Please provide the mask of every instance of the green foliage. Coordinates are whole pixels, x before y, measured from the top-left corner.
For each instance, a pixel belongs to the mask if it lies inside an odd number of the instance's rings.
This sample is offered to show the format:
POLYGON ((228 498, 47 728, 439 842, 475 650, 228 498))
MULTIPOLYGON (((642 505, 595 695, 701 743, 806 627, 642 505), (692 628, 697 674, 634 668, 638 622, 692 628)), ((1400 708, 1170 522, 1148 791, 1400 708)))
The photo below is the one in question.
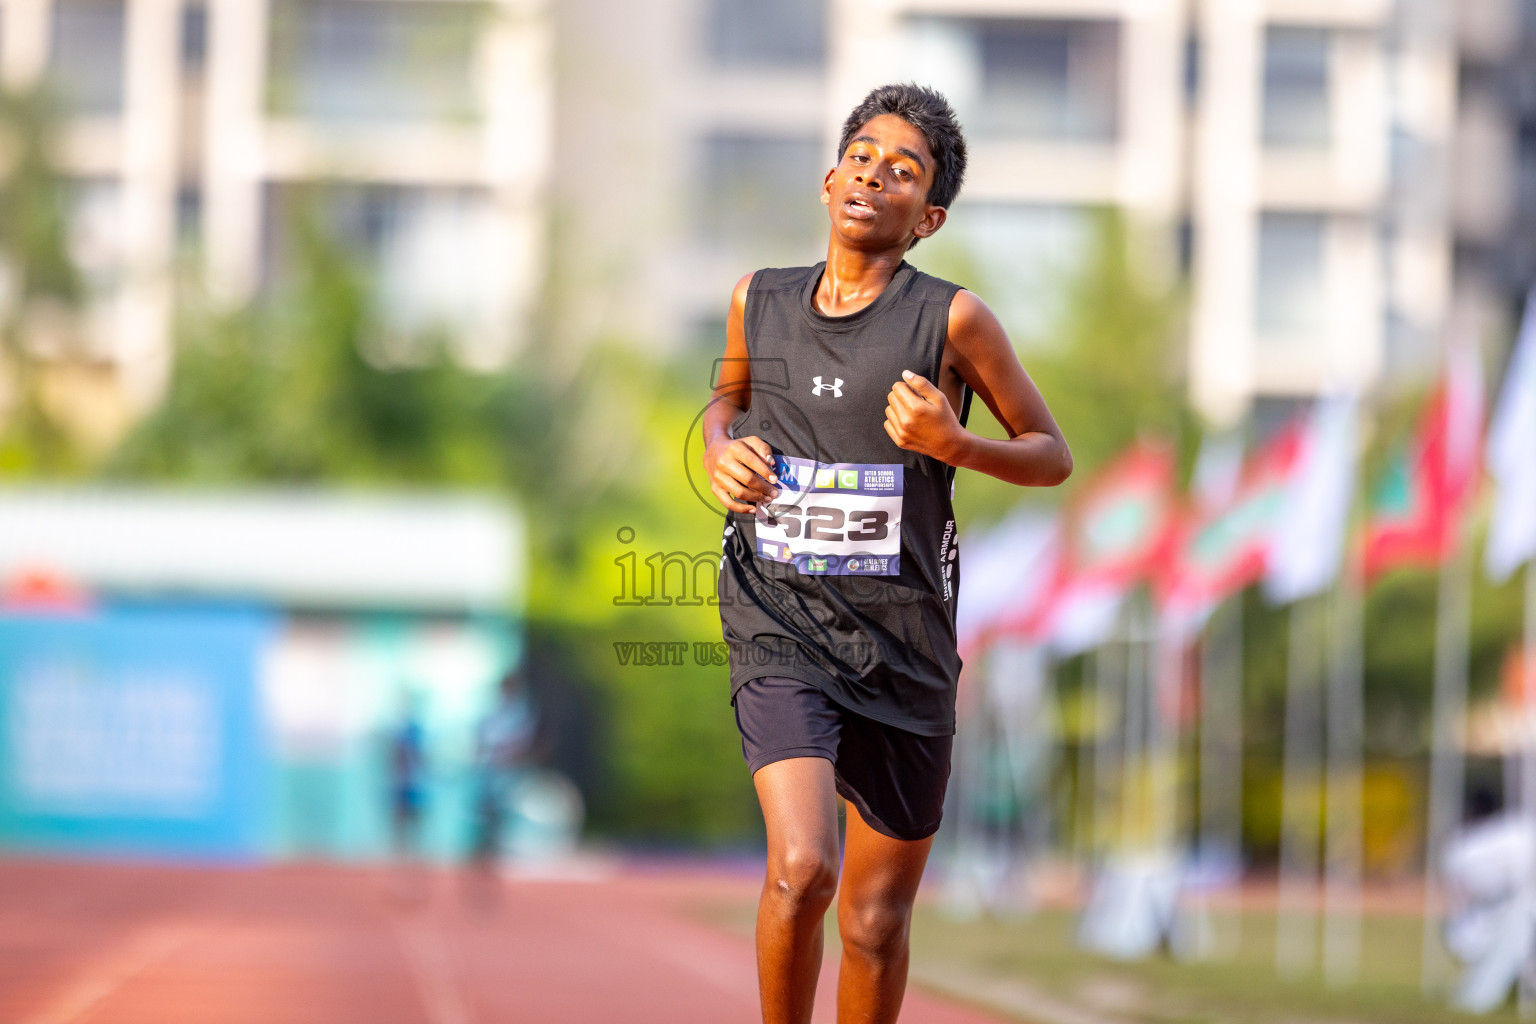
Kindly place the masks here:
MULTIPOLYGON (((0 277, 4 282, 3 312, 0 316, 0 377, 8 378, 9 405, 0 424, 0 476, 54 475, 78 471, 82 458, 64 426, 43 401, 42 380, 43 360, 28 342, 28 332, 46 326, 68 344, 80 325, 75 315, 83 296, 82 280, 68 252, 64 184, 49 155, 56 145, 57 111, 50 97, 40 89, 23 92, 0 91, 0 277)), ((55 360, 69 354, 56 351, 55 360)))
POLYGON ((283 483, 337 482, 495 484, 504 475, 489 427, 502 382, 462 371, 436 353, 418 365, 382 368, 363 357, 365 344, 378 330, 364 281, 337 245, 307 223, 299 233, 299 273, 292 288, 276 300, 228 312, 188 311, 178 325, 177 359, 166 399, 117 452, 108 469, 110 475, 211 484, 256 480, 283 483))
MULTIPOLYGON (((1103 209, 1095 215, 1092 239, 1082 265, 1060 277, 1062 314, 1044 339, 1014 339, 1026 368, 1048 404, 1071 448, 1075 462, 1074 479, 1057 494, 1025 494, 1015 486, 976 474, 962 474, 957 485, 957 509, 963 526, 994 521, 1022 500, 1053 502, 1083 483, 1138 438, 1154 438, 1191 447, 1196 439, 1185 404, 1178 359, 1180 295, 1151 282, 1137 261, 1144 242, 1119 213, 1103 209)), ((987 437, 1007 436, 981 402, 972 407, 971 427, 987 437)), ((962 255, 949 256, 938 272, 949 270, 961 281, 981 276, 980 270, 962 255)))
POLYGON ((80 275, 69 255, 61 178, 49 155, 56 144, 57 111, 51 98, 40 90, 0 92, 0 152, 4 152, 4 169, 0 176, 0 253, 7 263, 9 295, 23 304, 44 298, 70 304, 80 301, 82 290, 80 275))
POLYGON ((1084 480, 1141 436, 1176 441, 1190 432, 1179 358, 1179 296, 1153 285, 1137 261, 1143 241, 1132 232, 1122 215, 1107 211, 1100 213, 1094 240, 1083 268, 1065 281, 1064 315, 1047 350, 1031 359, 1029 370, 1050 405, 1073 452, 1079 478, 1084 480))

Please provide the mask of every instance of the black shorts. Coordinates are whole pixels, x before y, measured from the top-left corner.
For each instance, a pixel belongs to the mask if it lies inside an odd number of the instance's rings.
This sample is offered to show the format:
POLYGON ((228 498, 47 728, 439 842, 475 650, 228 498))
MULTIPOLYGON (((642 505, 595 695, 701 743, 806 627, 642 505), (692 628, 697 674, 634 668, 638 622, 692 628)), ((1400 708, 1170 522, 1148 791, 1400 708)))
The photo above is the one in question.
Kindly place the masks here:
POLYGON ((855 806, 864 820, 878 832, 900 840, 920 840, 934 834, 940 826, 954 736, 923 736, 867 718, 835 704, 818 686, 785 677, 759 677, 742 684, 734 698, 735 715, 749 769, 753 774, 767 764, 794 757, 819 756, 833 762, 836 791, 855 806))

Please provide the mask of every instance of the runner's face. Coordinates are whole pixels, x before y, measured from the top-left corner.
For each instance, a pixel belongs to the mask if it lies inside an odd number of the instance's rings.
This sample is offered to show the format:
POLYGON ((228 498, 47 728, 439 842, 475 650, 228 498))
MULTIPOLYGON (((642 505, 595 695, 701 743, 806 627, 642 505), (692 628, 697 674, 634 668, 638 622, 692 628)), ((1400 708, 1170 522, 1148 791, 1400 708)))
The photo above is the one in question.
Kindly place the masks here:
POLYGON ((859 248, 897 246, 914 237, 924 238, 933 234, 944 221, 945 211, 926 202, 937 164, 922 133, 896 114, 879 115, 859 129, 837 166, 827 174, 820 199, 828 206, 834 232, 859 248))

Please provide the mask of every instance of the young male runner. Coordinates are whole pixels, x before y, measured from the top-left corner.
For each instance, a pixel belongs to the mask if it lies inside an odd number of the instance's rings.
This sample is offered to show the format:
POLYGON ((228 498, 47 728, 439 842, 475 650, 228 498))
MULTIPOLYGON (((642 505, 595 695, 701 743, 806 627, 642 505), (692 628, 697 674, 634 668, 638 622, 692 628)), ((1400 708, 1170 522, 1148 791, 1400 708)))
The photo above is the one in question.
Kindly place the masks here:
POLYGON ((704 421, 704 466, 714 494, 728 507, 719 592, 736 718, 767 826, 768 862, 755 931, 764 1024, 805 1024, 810 1018, 822 950, 822 918, 836 893, 843 950, 837 997, 839 1022, 889 1022, 897 1018, 905 987, 911 907, 941 814, 949 770, 959 669, 954 619, 959 578, 951 498, 954 467, 970 468, 1022 486, 1054 486, 1070 475, 1072 459, 1059 429, 992 312, 972 293, 911 268, 903 253, 941 228, 965 174, 965 143, 951 107, 938 93, 909 84, 876 88, 849 116, 842 130, 838 165, 826 174, 820 194, 832 220, 826 261, 813 267, 762 270, 741 279, 733 292, 722 371, 704 421), (1007 429, 1010 440, 982 439, 964 428, 973 390, 1007 429), (836 794, 848 801, 840 893, 836 794))

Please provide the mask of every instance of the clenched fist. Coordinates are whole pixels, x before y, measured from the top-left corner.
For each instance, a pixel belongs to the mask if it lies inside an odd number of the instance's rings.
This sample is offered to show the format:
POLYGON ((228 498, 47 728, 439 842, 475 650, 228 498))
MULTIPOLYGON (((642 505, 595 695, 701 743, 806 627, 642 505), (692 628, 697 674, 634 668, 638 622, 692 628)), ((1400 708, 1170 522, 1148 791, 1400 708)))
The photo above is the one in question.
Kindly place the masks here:
POLYGON ((756 503, 770 501, 779 494, 778 479, 772 470, 773 449, 761 437, 752 436, 732 440, 724 439, 706 449, 703 461, 712 492, 731 512, 752 513, 756 503))
POLYGON ((883 428, 899 448, 924 454, 952 465, 956 457, 965 432, 944 394, 928 380, 910 371, 903 371, 903 380, 896 382, 889 393, 883 428))

